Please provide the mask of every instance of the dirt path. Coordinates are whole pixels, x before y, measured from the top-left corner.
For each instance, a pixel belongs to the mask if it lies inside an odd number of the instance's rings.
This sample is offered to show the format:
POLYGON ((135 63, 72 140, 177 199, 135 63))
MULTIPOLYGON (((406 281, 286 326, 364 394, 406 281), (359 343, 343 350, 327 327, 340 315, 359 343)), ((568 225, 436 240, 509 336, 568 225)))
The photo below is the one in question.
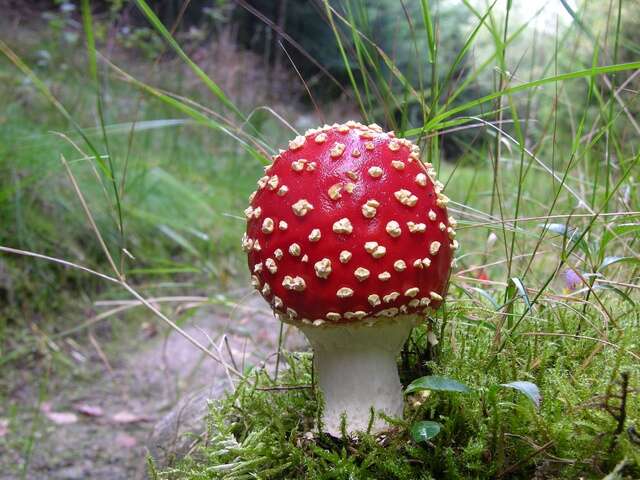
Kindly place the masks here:
MULTIPOLYGON (((50 393, 43 412, 21 420, 30 428, 35 427, 35 440, 25 476, 19 475, 19 466, 24 462, 22 450, 0 451, 0 480, 17 478, 65 480, 86 479, 104 480, 141 478, 145 470, 145 457, 148 446, 164 448, 162 443, 171 441, 167 432, 162 432, 150 443, 149 436, 155 424, 169 413, 182 400, 192 398, 193 392, 204 392, 206 396, 220 394, 229 383, 224 369, 174 332, 167 336, 159 335, 140 344, 140 349, 121 352, 116 358, 107 358, 111 371, 103 363, 96 370, 97 374, 88 382, 61 386, 50 393), (89 409, 84 415, 79 411, 79 404, 89 409), (68 416, 55 417, 57 412, 68 416)), ((184 329, 206 346, 212 340, 218 344, 226 334, 230 351, 239 367, 258 364, 268 359, 277 348, 279 325, 261 299, 254 294, 228 315, 202 310, 185 325, 184 329)), ((298 332, 290 331, 286 339, 286 348, 291 349, 304 348, 304 340, 298 332)), ((197 406, 186 407, 197 413, 197 406)))

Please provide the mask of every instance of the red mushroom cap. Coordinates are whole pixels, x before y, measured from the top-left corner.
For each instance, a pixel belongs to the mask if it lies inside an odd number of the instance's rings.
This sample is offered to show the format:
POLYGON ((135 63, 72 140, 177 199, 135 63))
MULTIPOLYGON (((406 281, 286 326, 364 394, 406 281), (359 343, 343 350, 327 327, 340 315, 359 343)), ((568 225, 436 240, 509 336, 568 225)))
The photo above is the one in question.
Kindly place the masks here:
POLYGON ((352 121, 309 131, 289 142, 289 149, 276 155, 258 183, 258 190, 250 197, 250 206, 245 210, 248 226, 243 241, 254 285, 283 320, 317 324, 351 322, 373 317, 388 317, 419 312, 439 305, 443 298, 455 248, 455 221, 446 214, 447 199, 431 165, 422 163, 419 158, 419 148, 406 139, 397 139, 392 132, 384 133, 378 125, 365 126, 352 121))

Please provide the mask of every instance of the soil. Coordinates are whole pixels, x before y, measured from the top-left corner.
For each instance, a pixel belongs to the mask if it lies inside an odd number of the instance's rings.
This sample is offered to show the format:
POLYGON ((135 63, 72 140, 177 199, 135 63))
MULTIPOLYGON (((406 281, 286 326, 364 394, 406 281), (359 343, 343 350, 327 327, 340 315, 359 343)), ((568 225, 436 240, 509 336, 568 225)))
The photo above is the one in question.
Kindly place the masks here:
MULTIPOLYGON (((12 442, 10 437, 29 438, 25 431, 15 432, 15 420, 10 424, 4 445, 0 442, 0 480, 17 478, 65 480, 85 479, 108 480, 144 478, 146 473, 146 455, 151 452, 162 465, 178 447, 178 455, 184 451, 185 442, 176 447, 178 435, 190 441, 195 437, 184 435, 186 429, 194 429, 196 434, 204 427, 202 419, 207 399, 221 395, 229 384, 225 369, 175 332, 167 332, 139 342, 129 342, 120 349, 109 348, 102 360, 98 354, 89 369, 95 373, 86 382, 71 382, 50 388, 45 403, 27 413, 20 413, 19 424, 33 433, 33 444, 29 447, 24 440, 12 442), (72 413, 76 416, 57 417, 55 413, 72 413), (84 406, 87 412, 81 414, 79 405, 84 406), (28 461, 24 457, 29 450, 28 461)), ((207 346, 212 340, 218 345, 226 334, 229 347, 222 348, 227 360, 231 354, 239 369, 264 362, 272 364, 277 347, 280 327, 261 297, 240 292, 236 297, 246 299, 229 314, 202 309, 182 328, 207 346)), ((299 332, 285 328, 285 347, 289 350, 305 349, 306 342, 299 332)), ((25 396, 24 401, 32 404, 38 395, 36 387, 16 388, 16 397, 25 396)), ((0 406, 0 416, 8 414, 0 406)))

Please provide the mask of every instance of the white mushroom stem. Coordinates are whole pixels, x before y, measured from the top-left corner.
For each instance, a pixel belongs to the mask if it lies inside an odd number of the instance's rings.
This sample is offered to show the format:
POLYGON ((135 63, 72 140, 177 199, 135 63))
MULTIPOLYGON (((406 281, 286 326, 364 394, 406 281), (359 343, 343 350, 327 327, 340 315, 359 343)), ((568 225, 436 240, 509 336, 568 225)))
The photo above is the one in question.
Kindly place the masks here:
POLYGON ((320 326, 301 325, 300 328, 308 339, 314 351, 314 366, 318 384, 323 395, 324 407, 322 419, 322 430, 336 437, 341 436, 341 424, 343 415, 346 421, 346 432, 366 431, 370 424, 372 407, 376 414, 371 425, 371 432, 375 433, 386 429, 390 426, 379 416, 380 411, 389 417, 401 419, 403 415, 403 396, 397 368, 397 357, 412 328, 419 319, 413 315, 401 315, 392 319, 385 318, 365 319, 353 324, 327 324, 320 326), (374 324, 367 326, 365 322, 375 320, 374 324))

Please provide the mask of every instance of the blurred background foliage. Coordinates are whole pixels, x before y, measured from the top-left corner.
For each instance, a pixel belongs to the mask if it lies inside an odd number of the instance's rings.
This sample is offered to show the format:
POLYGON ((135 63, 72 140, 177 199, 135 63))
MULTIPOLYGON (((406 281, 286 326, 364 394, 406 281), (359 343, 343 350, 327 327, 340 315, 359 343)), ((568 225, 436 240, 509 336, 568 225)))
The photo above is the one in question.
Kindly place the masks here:
MULTIPOLYGON (((235 135, 251 134, 251 141, 266 138, 265 153, 274 153, 297 130, 351 118, 375 122, 400 133, 424 125, 428 108, 449 109, 507 86, 568 71, 638 59, 640 25, 637 3, 588 1, 578 7, 569 2, 512 2, 510 32, 498 35, 506 16, 504 5, 474 1, 443 0, 430 3, 437 40, 437 63, 432 61, 421 2, 401 0, 376 1, 346 0, 327 3, 317 0, 180 0, 148 2, 188 55, 213 79, 246 117, 229 135, 204 128, 146 92, 133 79, 183 101, 218 120, 232 120, 235 114, 219 102, 160 36, 132 1, 91 1, 99 59, 99 85, 90 81, 79 2, 1 0, 0 36, 23 60, 105 155, 110 153, 120 190, 124 224, 121 231, 114 199, 79 135, 26 74, 20 72, 2 55, 0 63, 0 244, 71 260, 101 270, 107 265, 81 210, 60 158, 67 159, 113 252, 129 277, 153 292, 223 291, 246 274, 238 248, 244 204, 263 166, 243 150, 235 135), (107 151, 96 103, 98 89, 102 99, 107 151), (506 38, 504 64, 498 62, 495 50, 506 38), (474 34, 481 20, 491 27, 474 34)), ((513 105, 531 114, 522 119, 526 146, 541 155, 555 153, 559 168, 572 158, 579 123, 601 128, 601 117, 613 80, 625 109, 612 116, 617 135, 602 137, 584 149, 586 176, 594 174, 590 198, 598 198, 599 166, 605 157, 623 159, 636 152, 637 70, 595 78, 597 88, 592 95, 588 78, 545 87, 534 95, 513 98, 513 105), (547 141, 554 128, 568 133, 551 144, 547 141)), ((71 316, 91 308, 91 298, 113 295, 109 287, 84 274, 24 258, 1 255, 0 260, 0 327, 43 323, 63 308, 71 316)), ((476 180, 487 184, 476 192, 482 202, 474 206, 493 211, 491 179, 478 179, 473 166, 489 171, 486 161, 495 145, 496 131, 479 123, 473 128, 453 128, 422 143, 444 173, 472 165, 451 181, 458 201, 466 203, 476 180)), ((496 100, 472 108, 463 115, 495 119, 495 110, 504 106, 496 100)), ((515 135, 510 119, 512 108, 500 117, 505 132, 515 135)), ((630 205, 638 191, 633 176, 625 187, 630 205)), ((506 149, 505 160, 516 161, 519 154, 506 149)), ((6 352, 14 338, 0 334, 6 352)))

